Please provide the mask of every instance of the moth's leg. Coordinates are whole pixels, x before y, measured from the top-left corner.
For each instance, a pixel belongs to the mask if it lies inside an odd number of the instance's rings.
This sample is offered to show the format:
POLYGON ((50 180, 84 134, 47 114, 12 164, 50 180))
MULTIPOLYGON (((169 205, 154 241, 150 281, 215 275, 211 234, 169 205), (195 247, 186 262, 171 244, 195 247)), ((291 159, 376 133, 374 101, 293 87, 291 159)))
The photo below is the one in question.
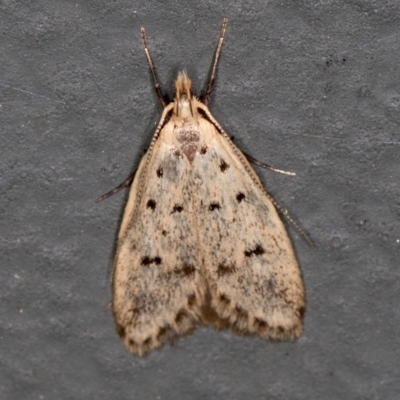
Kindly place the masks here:
POLYGON ((212 68, 211 73, 206 89, 205 95, 203 101, 203 102, 206 106, 208 104, 211 93, 215 79, 217 66, 219 59, 222 46, 227 25, 228 19, 224 18, 221 29, 220 35, 216 49, 214 57, 214 60, 212 68))
MULTIPOLYGON (((169 113, 173 110, 174 103, 170 103, 169 105, 165 107, 162 114, 151 142, 146 154, 150 154, 152 151, 155 143, 158 138, 159 134, 165 123, 168 118, 169 113)), ((95 201, 97 203, 113 195, 118 192, 122 189, 126 187, 131 185, 136 173, 136 169, 132 174, 127 177, 122 183, 112 190, 101 196, 95 201)))
MULTIPOLYGON (((280 214, 284 216, 295 228, 303 237, 311 248, 315 248, 315 245, 311 238, 289 214, 287 209, 283 208, 270 194, 267 194, 280 214)), ((249 162, 260 167, 271 170, 271 171, 293 176, 297 173, 277 169, 269 165, 258 160, 250 155, 240 150, 249 162)))
POLYGON ((271 170, 271 171, 276 172, 283 174, 294 176, 297 174, 294 172, 286 171, 275 168, 268 164, 262 162, 250 155, 242 150, 241 149, 242 152, 249 162, 260 167, 271 170))
POLYGON ((166 104, 161 89, 156 73, 155 67, 148 48, 147 43, 145 32, 145 30, 142 26, 141 31, 141 35, 145 53, 149 66, 152 76, 156 93, 163 108, 165 108, 166 104))
MULTIPOLYGON (((198 102, 197 107, 203 111, 207 118, 215 127, 223 137, 237 149, 236 154, 243 163, 243 160, 248 163, 248 155, 245 154, 236 147, 227 133, 223 129, 216 119, 212 115, 208 108, 202 104, 198 102)), ((287 210, 280 205, 269 193, 265 192, 265 194, 270 200, 273 204, 279 213, 285 217, 285 219, 289 221, 303 237, 306 241, 310 247, 314 248, 315 245, 311 238, 289 214, 287 210)), ((250 175, 256 175, 249 165, 250 169, 247 169, 250 175)), ((257 182, 259 179, 257 176, 257 182)))
POLYGON ((102 201, 110 197, 118 192, 122 189, 131 185, 131 183, 132 183, 136 173, 136 170, 131 174, 120 184, 116 187, 110 191, 104 194, 94 201, 97 203, 102 201))
MULTIPOLYGON (((262 168, 271 170, 271 171, 280 173, 293 176, 297 176, 295 172, 286 171, 275 168, 268 164, 262 162, 257 159, 249 154, 241 150, 241 151, 246 158, 250 163, 258 166, 262 168)), ((230 136, 230 138, 233 143, 235 142, 234 137, 235 136, 230 136)))

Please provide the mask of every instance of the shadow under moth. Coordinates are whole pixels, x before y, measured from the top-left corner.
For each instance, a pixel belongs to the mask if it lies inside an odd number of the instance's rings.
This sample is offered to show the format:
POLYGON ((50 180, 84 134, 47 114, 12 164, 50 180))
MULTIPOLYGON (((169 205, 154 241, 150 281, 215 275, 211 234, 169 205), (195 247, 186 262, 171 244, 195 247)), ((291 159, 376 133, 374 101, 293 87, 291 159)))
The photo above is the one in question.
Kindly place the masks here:
POLYGON ((266 191, 244 154, 235 145, 212 115, 207 106, 215 78, 217 65, 227 24, 224 18, 207 89, 201 101, 192 94, 190 79, 185 71, 179 73, 175 83, 176 93, 173 101, 168 104, 164 100, 148 48, 144 29, 142 27, 142 40, 157 94, 164 109, 150 145, 133 178, 119 186, 127 186, 133 180, 120 228, 112 278, 113 294, 112 307, 118 333, 131 353, 141 356, 178 336, 190 333, 198 324, 210 325, 220 329, 230 328, 237 333, 253 335, 272 340, 293 340, 301 334, 305 304, 302 278, 290 240, 276 210, 282 210, 266 191))

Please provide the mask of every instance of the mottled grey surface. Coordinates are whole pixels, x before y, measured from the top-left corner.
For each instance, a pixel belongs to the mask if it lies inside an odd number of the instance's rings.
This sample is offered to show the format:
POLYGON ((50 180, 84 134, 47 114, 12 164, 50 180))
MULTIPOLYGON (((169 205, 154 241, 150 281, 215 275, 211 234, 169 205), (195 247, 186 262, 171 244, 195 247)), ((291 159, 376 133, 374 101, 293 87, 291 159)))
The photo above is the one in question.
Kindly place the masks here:
POLYGON ((400 2, 394 1, 273 0, 220 2, 212 1, 76 1, 44 0, 19 2, 6 0, 0 3, 1 21, 1 109, 1 208, 0 399, 323 399, 399 399, 400 384, 400 267, 400 215, 399 162, 400 140, 400 2), (179 69, 187 68, 196 88, 203 89, 223 16, 230 18, 216 85, 209 108, 239 146, 264 162, 299 173, 296 178, 259 170, 268 189, 315 240, 317 249, 311 251, 295 230, 289 227, 303 273, 308 301, 304 335, 295 343, 276 344, 203 328, 142 360, 129 355, 115 332, 113 318, 107 306, 111 298, 109 279, 119 221, 126 197, 123 193, 96 205, 93 200, 123 180, 135 167, 148 144, 160 113, 139 37, 140 26, 146 26, 150 46, 165 92, 172 94, 174 77, 179 69))

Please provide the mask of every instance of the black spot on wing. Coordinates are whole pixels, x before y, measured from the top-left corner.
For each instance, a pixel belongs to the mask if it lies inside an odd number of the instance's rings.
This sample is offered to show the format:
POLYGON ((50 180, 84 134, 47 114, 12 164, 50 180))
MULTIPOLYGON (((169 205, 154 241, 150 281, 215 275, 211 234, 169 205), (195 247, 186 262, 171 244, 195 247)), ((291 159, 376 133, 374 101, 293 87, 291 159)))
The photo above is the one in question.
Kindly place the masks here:
POLYGON ((255 324, 257 328, 262 330, 267 328, 268 327, 268 323, 265 321, 261 319, 256 317, 254 321, 255 324))
POLYGON ((202 155, 205 155, 206 154, 208 149, 206 145, 203 145, 200 151, 201 156, 202 155))
POLYGON ((209 206, 209 211, 213 211, 217 209, 217 210, 221 209, 221 207, 219 203, 217 202, 211 202, 209 206))
POLYGON ((175 204, 173 208, 172 213, 176 213, 177 212, 179 213, 183 211, 183 207, 181 205, 177 204, 175 204))
POLYGON ((163 170, 162 166, 159 166, 156 172, 158 177, 160 178, 163 177, 163 170))
POLYGON ((231 265, 221 263, 221 264, 218 265, 217 271, 218 277, 223 277, 221 276, 229 275, 235 272, 236 270, 235 265, 233 264, 229 264, 231 265))
POLYGON ((181 153, 176 147, 174 150, 173 148, 172 154, 176 157, 178 158, 181 157, 181 153))
POLYGON ((226 163, 225 160, 224 161, 221 157, 220 162, 220 166, 219 164, 221 172, 224 172, 230 167, 229 164, 226 163))
POLYGON ((259 256, 265 253, 265 252, 264 248, 260 245, 258 243, 253 249, 245 250, 244 253, 246 257, 259 256))
POLYGON ((244 193, 240 192, 236 195, 236 199, 238 203, 241 203, 245 198, 246 197, 244 193))
POLYGON ((149 201, 148 199, 147 206, 146 204, 147 208, 151 208, 153 211, 156 207, 156 201, 152 199, 150 199, 149 201))
POLYGON ((141 261, 141 265, 146 266, 148 266, 152 264, 159 265, 161 264, 162 260, 161 258, 157 256, 153 258, 151 258, 147 256, 144 256, 141 261))
POLYGON ((305 308, 304 306, 300 306, 297 310, 298 314, 299 314, 300 318, 303 318, 305 313, 305 308))

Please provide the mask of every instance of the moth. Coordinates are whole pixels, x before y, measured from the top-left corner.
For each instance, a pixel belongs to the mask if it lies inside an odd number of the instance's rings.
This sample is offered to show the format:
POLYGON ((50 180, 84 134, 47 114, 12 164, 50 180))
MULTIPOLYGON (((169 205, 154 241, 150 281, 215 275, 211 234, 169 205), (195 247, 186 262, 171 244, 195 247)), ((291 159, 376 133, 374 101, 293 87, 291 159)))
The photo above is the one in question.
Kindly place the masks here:
POLYGON ((223 22, 205 95, 202 102, 192 94, 191 81, 185 71, 179 73, 175 83, 176 93, 173 101, 166 105, 156 74, 143 27, 142 40, 157 94, 164 108, 150 145, 135 174, 120 228, 112 278, 113 296, 112 307, 118 333, 125 345, 132 353, 141 356, 158 347, 167 341, 189 333, 198 325, 210 325, 219 329, 230 328, 239 334, 256 335, 264 339, 279 340, 293 340, 301 334, 305 304, 302 278, 289 237, 275 207, 276 203, 267 192, 246 158, 211 114, 207 106, 215 79, 218 62, 227 24, 226 17, 223 22))

